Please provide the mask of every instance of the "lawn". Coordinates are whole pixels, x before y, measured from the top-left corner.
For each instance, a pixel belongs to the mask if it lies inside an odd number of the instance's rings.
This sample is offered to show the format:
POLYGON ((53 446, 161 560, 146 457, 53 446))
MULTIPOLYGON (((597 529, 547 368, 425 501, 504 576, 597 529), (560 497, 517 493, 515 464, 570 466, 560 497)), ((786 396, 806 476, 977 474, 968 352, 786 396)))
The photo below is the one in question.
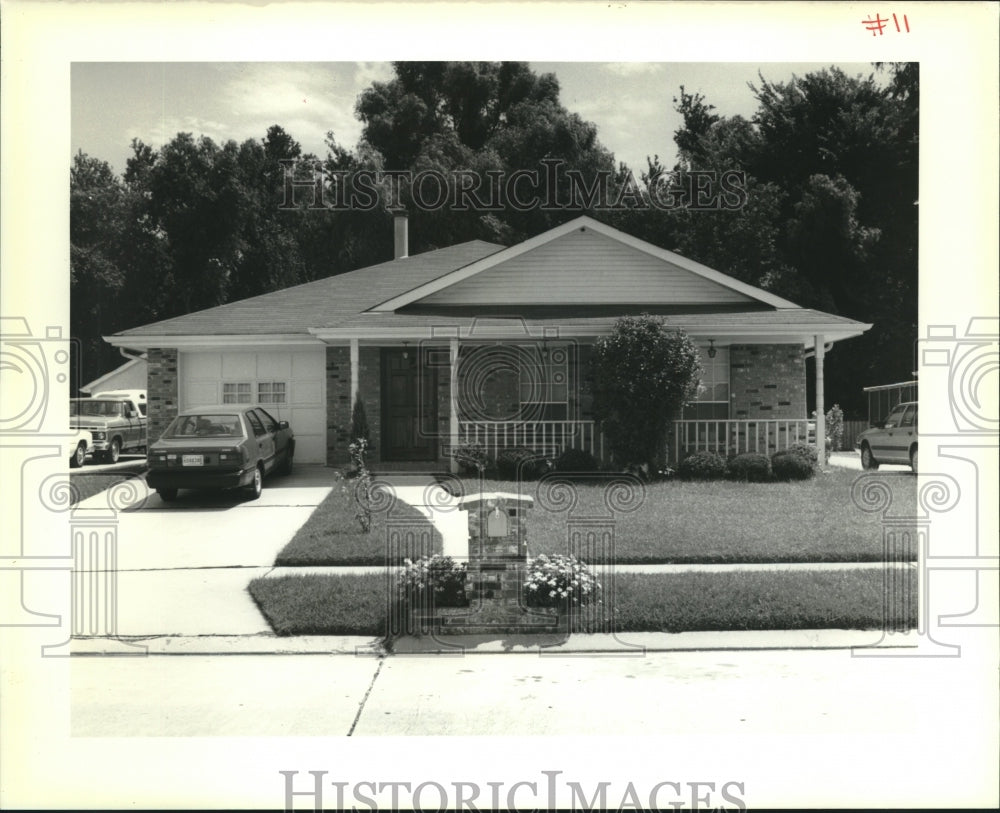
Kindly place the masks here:
POLYGON ((277 557, 275 564, 279 566, 376 565, 400 563, 404 557, 415 558, 424 553, 439 552, 443 544, 440 535, 416 508, 398 501, 391 506, 375 506, 370 532, 363 532, 356 517, 358 506, 354 498, 354 481, 341 479, 277 557), (390 530, 397 533, 401 541, 391 555, 386 555, 390 530))
MULTIPOLYGON (((882 629, 886 590, 881 568, 842 571, 791 571, 664 574, 618 574, 610 595, 605 583, 606 602, 596 612, 586 611, 574 620, 574 631, 671 632, 718 630, 882 629)), ((387 574, 333 576, 309 575, 254 579, 248 589, 277 635, 347 635, 384 636, 387 629, 387 574)), ((913 628, 916 624, 916 576, 904 580, 905 588, 893 593, 890 617, 898 627, 913 628)))
MULTIPOLYGON (((558 493, 544 482, 520 484, 521 491, 537 499, 528 517, 529 554, 567 552, 569 520, 610 518, 614 528, 614 560, 619 563, 688 563, 875 562, 883 560, 882 515, 864 512, 852 501, 852 486, 859 474, 848 470, 832 468, 805 482, 755 484, 724 481, 699 483, 672 481, 648 484, 640 505, 628 513, 609 511, 605 483, 572 483, 576 502, 570 512, 553 510, 558 493)), ((344 489, 335 489, 278 557, 277 565, 349 565, 399 563, 405 554, 385 555, 387 523, 425 522, 415 510, 398 502, 389 515, 378 513, 371 534, 362 534, 354 517, 356 508, 347 482, 344 489)), ((916 517, 916 478, 905 472, 892 472, 879 477, 893 489, 892 515, 916 517)), ((489 491, 519 491, 517 482, 464 480, 461 485, 469 494, 483 486, 489 491)), ((612 558, 606 549, 577 550, 577 554, 590 563, 603 563, 612 558)), ((893 555, 916 561, 916 551, 911 548, 893 555)), ((433 531, 429 544, 440 552, 440 536, 433 531)))
MULTIPOLYGON (((567 552, 568 521, 608 517, 614 524, 614 559, 619 563, 691 563, 874 562, 883 560, 882 515, 865 512, 852 501, 852 486, 859 474, 848 470, 832 468, 805 482, 755 484, 726 481, 702 482, 666 481, 647 485, 633 512, 610 511, 608 506, 617 504, 605 484, 580 482, 571 484, 576 502, 570 510, 553 511, 555 506, 570 508, 556 488, 545 481, 521 484, 520 491, 535 497, 535 507, 529 515, 529 554, 567 552)), ((916 478, 906 472, 888 473, 881 478, 893 489, 892 515, 906 517, 916 517, 916 478)), ((489 491, 518 491, 517 483, 490 481, 484 484, 489 491)), ((603 550, 580 551, 587 562, 598 563, 610 559, 603 550)), ((473 480, 462 480, 462 487, 468 492, 480 490, 481 484, 473 480)), ((904 551, 902 559, 916 561, 916 550, 904 551)))
POLYGON ((106 490, 117 483, 137 477, 147 469, 146 461, 142 460, 128 466, 107 472, 88 472, 84 469, 71 471, 70 476, 71 491, 70 504, 76 504, 106 490))

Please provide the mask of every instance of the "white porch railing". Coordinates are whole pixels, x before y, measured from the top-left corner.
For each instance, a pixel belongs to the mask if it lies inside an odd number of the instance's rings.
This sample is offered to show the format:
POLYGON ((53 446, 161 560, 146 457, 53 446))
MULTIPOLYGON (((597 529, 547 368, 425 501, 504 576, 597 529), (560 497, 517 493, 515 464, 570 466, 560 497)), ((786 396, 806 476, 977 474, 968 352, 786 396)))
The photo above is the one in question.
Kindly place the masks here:
POLYGON ((677 463, 686 454, 698 451, 712 451, 724 456, 748 452, 771 454, 797 443, 815 443, 815 422, 807 419, 769 419, 765 420, 680 420, 674 422, 674 441, 671 451, 672 462, 677 463))
POLYGON ((599 460, 605 460, 605 445, 603 435, 597 430, 593 421, 580 420, 574 421, 459 421, 459 440, 462 444, 477 443, 483 446, 491 458, 495 458, 499 450, 510 447, 526 447, 540 454, 555 457, 564 449, 572 447, 587 451, 599 460))

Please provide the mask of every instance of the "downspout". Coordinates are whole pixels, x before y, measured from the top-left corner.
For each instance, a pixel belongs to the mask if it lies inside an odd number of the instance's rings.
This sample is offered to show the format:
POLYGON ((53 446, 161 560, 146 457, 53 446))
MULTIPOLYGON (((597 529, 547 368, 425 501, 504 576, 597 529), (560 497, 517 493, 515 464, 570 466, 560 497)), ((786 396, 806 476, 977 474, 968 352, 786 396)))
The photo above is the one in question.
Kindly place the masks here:
POLYGON ((143 360, 147 357, 145 352, 139 352, 135 355, 129 355, 127 348, 123 346, 119 346, 118 348, 121 356, 129 360, 143 360))

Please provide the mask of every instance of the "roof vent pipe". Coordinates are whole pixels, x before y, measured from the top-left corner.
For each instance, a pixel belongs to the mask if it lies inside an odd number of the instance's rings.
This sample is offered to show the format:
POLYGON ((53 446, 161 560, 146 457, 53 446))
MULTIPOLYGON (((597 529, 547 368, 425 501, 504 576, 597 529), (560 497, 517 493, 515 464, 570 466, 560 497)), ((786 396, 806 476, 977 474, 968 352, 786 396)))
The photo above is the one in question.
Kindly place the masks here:
POLYGON ((408 217, 406 212, 397 212, 394 217, 394 259, 400 259, 408 257, 408 217))

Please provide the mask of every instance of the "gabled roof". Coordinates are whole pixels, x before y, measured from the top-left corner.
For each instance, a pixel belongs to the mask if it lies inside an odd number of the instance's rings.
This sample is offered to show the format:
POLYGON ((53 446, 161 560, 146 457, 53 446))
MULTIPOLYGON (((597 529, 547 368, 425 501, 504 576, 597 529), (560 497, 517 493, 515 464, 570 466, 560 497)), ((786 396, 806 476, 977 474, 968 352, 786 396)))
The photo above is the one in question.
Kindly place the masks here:
POLYGON ((262 334, 309 334, 309 329, 334 325, 355 316, 409 286, 424 284, 503 249, 502 245, 476 240, 406 258, 391 261, 162 321, 118 332, 115 337, 262 334))
MULTIPOLYGON (((763 290, 742 282, 675 253, 660 248, 586 216, 580 216, 521 243, 490 255, 448 274, 414 287, 371 308, 371 312, 392 312, 423 301, 432 303, 440 293, 478 276, 563 240, 575 232, 591 232, 617 244, 620 248, 657 261, 659 275, 671 270, 703 282, 702 292, 714 287, 728 294, 728 301, 749 301, 777 308, 798 308, 796 304, 763 290)), ((493 288, 502 288, 504 284, 503 272, 491 280, 493 288)), ((568 293, 573 287, 570 282, 566 287, 568 293)))
POLYGON ((857 336, 872 326, 851 319, 808 309, 586 217, 580 217, 512 247, 474 240, 119 332, 105 339, 113 345, 135 348, 162 347, 238 347, 249 342, 298 345, 353 340, 413 339, 441 333, 469 338, 492 332, 499 340, 523 330, 545 336, 555 329, 567 336, 606 336, 619 315, 647 312, 661 316, 667 324, 698 335, 758 341, 802 340, 807 346, 818 334, 831 341, 857 336), (575 297, 573 287, 577 267, 579 282, 610 293, 604 301, 575 297), (520 288, 514 281, 547 295, 536 302, 530 292, 515 300, 520 288), (592 248, 606 252, 603 265, 588 262, 592 248), (632 294, 623 294, 612 286, 628 281, 632 294), (549 287, 534 284, 551 276, 556 281, 549 287), (647 282, 658 294, 642 298, 647 282))

